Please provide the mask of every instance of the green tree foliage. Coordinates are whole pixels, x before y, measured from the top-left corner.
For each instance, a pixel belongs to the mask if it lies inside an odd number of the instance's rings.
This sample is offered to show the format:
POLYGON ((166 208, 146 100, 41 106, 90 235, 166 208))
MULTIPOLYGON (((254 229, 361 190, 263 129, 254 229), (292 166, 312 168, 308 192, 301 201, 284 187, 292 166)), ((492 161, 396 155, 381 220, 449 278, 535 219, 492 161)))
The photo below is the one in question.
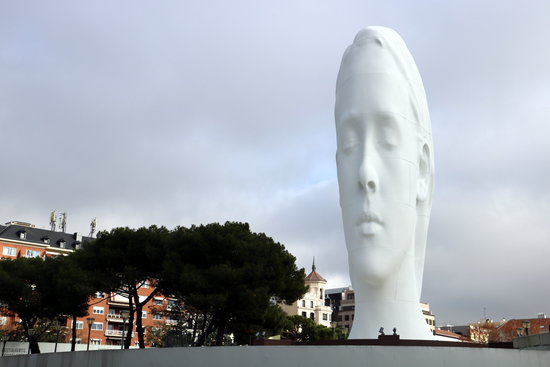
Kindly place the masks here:
POLYGON ((172 327, 161 322, 156 322, 154 326, 150 326, 146 328, 148 330, 146 339, 149 345, 153 347, 165 347, 165 342, 166 336, 168 332, 172 327))
MULTIPOLYGON (((95 284, 97 290, 108 292, 114 292, 128 297, 130 314, 128 335, 132 333, 134 318, 136 322, 136 328, 140 348, 145 348, 144 330, 141 317, 143 306, 162 290, 157 286, 158 281, 162 276, 162 266, 165 253, 164 244, 170 231, 163 227, 152 226, 148 228, 140 228, 136 230, 128 228, 116 228, 108 232, 100 232, 97 239, 89 243, 81 250, 74 253, 77 262, 81 268, 86 270, 95 284), (146 280, 151 288, 151 293, 147 297, 140 299, 138 292, 146 280)), ((125 348, 129 348, 131 339, 127 338, 125 348)))
MULTIPOLYGON (((30 345, 31 353, 40 353, 38 341, 54 324, 56 317, 68 311, 78 309, 81 313, 82 298, 74 299, 67 291, 66 285, 60 277, 60 259, 50 258, 43 259, 37 258, 19 258, 14 260, 4 259, 0 260, 0 301, 8 311, 18 316, 21 320, 21 325, 24 334, 30 345)), ((84 304, 87 297, 84 295, 84 304)))
POLYGON ((82 317, 87 315, 89 297, 94 294, 96 290, 86 273, 82 271, 72 256, 61 256, 48 259, 49 264, 48 269, 52 284, 51 290, 45 296, 45 301, 57 304, 62 315, 70 317, 72 321, 71 351, 75 350, 77 335, 76 321, 78 317, 82 317))
POLYGON ((216 223, 188 228, 178 227, 173 233, 164 266, 166 271, 163 281, 164 288, 171 293, 180 295, 186 304, 194 308, 203 314, 201 329, 197 344, 202 346, 210 334, 215 333, 215 345, 221 345, 226 334, 234 332, 239 339, 239 334, 247 334, 256 330, 266 324, 273 303, 278 302, 292 303, 306 292, 304 281, 305 273, 303 269, 298 270, 295 264, 295 258, 280 244, 265 235, 251 232, 248 224, 242 223, 226 222, 224 226, 216 223))
POLYGON ((287 318, 288 322, 286 326, 286 331, 282 334, 287 338, 302 342, 307 342, 323 340, 339 339, 341 336, 341 331, 338 329, 333 330, 322 325, 317 325, 312 319, 297 315, 292 315, 287 318))

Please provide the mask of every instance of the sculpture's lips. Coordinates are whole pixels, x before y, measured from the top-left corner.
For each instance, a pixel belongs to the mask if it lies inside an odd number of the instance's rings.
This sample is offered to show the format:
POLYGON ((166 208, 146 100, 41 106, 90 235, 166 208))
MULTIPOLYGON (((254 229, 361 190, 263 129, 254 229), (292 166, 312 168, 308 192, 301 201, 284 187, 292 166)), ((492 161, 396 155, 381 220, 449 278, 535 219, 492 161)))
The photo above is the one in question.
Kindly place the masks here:
POLYGON ((383 223, 379 217, 375 213, 371 211, 366 211, 368 212, 363 213, 357 223, 359 229, 362 234, 366 236, 371 236, 375 234, 382 225, 383 223))
POLYGON ((381 219, 379 218, 377 214, 372 211, 368 211, 363 213, 362 214, 360 218, 359 217, 358 225, 360 225, 364 223, 376 223, 381 225, 382 223, 381 219))

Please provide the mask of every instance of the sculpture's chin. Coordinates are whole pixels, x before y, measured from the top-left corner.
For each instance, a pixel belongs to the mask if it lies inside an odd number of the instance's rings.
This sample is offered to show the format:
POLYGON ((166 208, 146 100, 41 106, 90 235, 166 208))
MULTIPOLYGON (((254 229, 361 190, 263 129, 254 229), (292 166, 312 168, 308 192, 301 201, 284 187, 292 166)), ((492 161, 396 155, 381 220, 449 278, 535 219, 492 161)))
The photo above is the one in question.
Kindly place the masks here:
POLYGON ((349 256, 350 274, 352 274, 352 280, 354 288, 358 288, 362 284, 368 284, 372 286, 382 286, 388 278, 399 269, 404 253, 395 249, 376 246, 365 246, 349 252, 349 256))

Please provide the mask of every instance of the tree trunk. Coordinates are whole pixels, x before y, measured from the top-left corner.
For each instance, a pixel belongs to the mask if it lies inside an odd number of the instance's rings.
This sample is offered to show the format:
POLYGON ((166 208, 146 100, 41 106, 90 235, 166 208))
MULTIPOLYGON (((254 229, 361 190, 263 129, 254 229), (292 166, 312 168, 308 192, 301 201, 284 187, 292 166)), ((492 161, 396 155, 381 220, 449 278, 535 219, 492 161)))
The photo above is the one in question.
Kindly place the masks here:
POLYGON ((135 311, 133 305, 133 298, 129 292, 128 296, 129 306, 129 310, 130 314, 129 315, 128 326, 125 334, 124 335, 124 349, 129 349, 131 342, 132 339, 131 335, 133 331, 133 327, 135 311))
POLYGON ((199 337, 197 341, 197 346, 203 346, 205 342, 206 338, 206 334, 207 314, 205 311, 203 314, 203 321, 201 331, 199 337))
POLYGON ((144 330, 142 325, 143 325, 141 316, 144 305, 148 302, 159 292, 158 289, 152 290, 154 291, 141 302, 139 300, 138 290, 136 287, 133 291, 133 296, 136 309, 136 331, 138 336, 138 340, 139 348, 145 348, 144 330))
POLYGON ((222 346, 223 344, 224 337, 225 333, 225 322, 222 320, 219 325, 217 329, 216 342, 215 340, 216 346, 222 346))
POLYGON ((144 334, 143 330, 142 321, 142 312, 143 304, 139 302, 139 297, 137 289, 135 289, 135 291, 133 295, 135 304, 136 312, 135 311, 136 317, 136 331, 138 336, 138 340, 139 348, 145 348, 144 334))
POLYGON ((194 318, 193 323, 193 331, 192 335, 191 342, 190 344, 194 346, 195 344, 196 346, 196 339, 198 324, 199 319, 198 314, 199 316, 198 312, 195 312, 193 318, 194 318))
POLYGON ((37 339, 35 336, 29 336, 30 350, 31 354, 37 354, 41 353, 37 339))
POLYGON ((40 353, 40 349, 36 337, 32 335, 30 335, 30 330, 34 324, 37 322, 32 322, 27 319, 22 319, 22 323, 24 330, 26 336, 29 342, 29 346, 31 354, 38 354, 40 353))
POLYGON ((77 333, 76 329, 77 321, 77 316, 73 314, 72 317, 72 334, 71 347, 71 351, 75 351, 76 345, 76 339, 77 333))

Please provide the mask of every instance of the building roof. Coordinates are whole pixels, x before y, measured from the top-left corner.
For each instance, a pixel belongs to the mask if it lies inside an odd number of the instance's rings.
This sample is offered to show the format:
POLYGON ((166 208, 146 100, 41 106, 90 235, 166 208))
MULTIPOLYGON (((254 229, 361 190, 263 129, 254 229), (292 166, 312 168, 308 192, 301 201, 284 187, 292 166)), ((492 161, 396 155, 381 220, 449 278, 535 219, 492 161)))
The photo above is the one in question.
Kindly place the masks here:
POLYGON ((327 282, 328 281, 316 272, 316 268, 314 260, 313 259, 312 272, 308 275, 306 276, 305 280, 308 281, 319 282, 319 281, 323 282, 327 282))
POLYGON ((439 329, 435 329, 434 334, 435 336, 439 336, 449 338, 460 340, 464 340, 465 338, 463 335, 459 334, 446 330, 439 329))
POLYGON ((327 280, 317 273, 318 272, 313 271, 307 276, 306 276, 305 280, 308 281, 320 281, 327 282, 327 280))
POLYGON ((325 290, 325 294, 329 295, 332 294, 338 294, 346 292, 344 291, 352 290, 351 286, 347 286, 349 287, 344 287, 327 289, 325 290))
POLYGON ((529 335, 531 335, 549 332, 550 328, 550 318, 542 317, 541 318, 521 319, 513 319, 509 320, 501 325, 497 327, 497 331, 501 333, 501 335, 512 336, 517 336, 517 329, 522 328, 524 321, 530 321, 529 335))
POLYGON ((84 236, 78 233, 73 234, 42 229, 31 226, 8 223, 5 225, 0 225, 0 240, 23 241, 33 245, 33 243, 42 245, 46 244, 50 247, 56 248, 75 249, 77 245, 82 245, 94 239, 93 238, 84 236), (23 237, 20 233, 24 233, 23 237))

